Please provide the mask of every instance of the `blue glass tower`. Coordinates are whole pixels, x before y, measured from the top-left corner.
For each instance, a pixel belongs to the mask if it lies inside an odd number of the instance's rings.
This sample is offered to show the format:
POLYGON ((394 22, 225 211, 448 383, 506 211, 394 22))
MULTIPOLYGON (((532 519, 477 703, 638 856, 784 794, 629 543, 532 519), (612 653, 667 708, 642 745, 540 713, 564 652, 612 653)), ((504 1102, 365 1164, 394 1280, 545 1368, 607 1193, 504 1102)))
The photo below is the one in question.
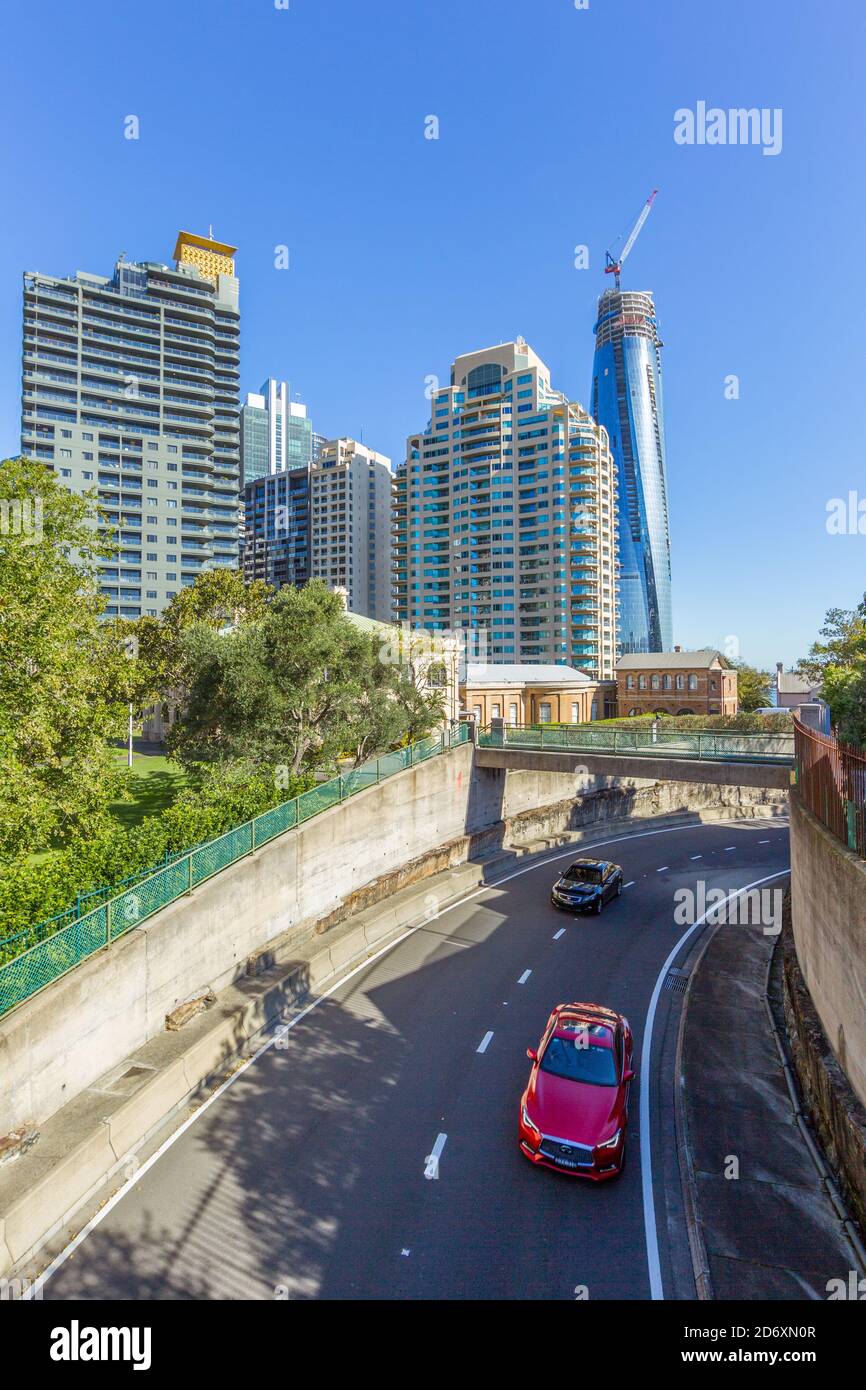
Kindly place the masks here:
POLYGON ((593 418, 606 428, 619 476, 619 541, 620 645, 622 653, 672 650, 671 573, 660 346, 651 293, 607 289, 599 299, 591 397, 593 418))

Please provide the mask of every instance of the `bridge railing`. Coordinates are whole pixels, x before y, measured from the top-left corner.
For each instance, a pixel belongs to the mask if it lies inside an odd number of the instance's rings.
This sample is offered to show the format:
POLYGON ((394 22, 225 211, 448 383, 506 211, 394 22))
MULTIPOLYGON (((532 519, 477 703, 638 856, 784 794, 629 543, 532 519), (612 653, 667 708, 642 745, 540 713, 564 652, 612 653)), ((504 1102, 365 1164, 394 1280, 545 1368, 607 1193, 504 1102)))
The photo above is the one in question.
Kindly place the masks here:
POLYGON ((809 728, 795 718, 794 731, 796 754, 796 789, 804 804, 831 832, 837 839, 862 857, 866 858, 866 752, 809 728))
POLYGON ((745 733, 729 730, 690 732, 642 727, 629 728, 607 727, 592 729, 584 726, 546 725, 520 726, 503 723, 488 725, 478 731, 478 747, 577 751, 730 761, 793 763, 795 750, 793 733, 745 733))
POLYGON ((364 763, 358 768, 334 778, 189 851, 179 855, 122 891, 114 894, 68 923, 56 918, 0 940, 0 1016, 164 908, 237 861, 318 814, 397 773, 468 741, 470 727, 464 723, 364 763))

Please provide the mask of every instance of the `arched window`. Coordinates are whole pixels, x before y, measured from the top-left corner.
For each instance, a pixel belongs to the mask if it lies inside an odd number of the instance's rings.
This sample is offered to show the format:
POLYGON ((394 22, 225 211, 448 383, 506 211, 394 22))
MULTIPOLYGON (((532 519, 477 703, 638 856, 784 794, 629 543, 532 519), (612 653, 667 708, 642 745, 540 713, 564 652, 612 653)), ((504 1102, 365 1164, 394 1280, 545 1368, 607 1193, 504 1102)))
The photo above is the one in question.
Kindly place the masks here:
POLYGON ((683 690, 685 687, 685 677, 681 674, 677 674, 676 679, 676 690, 683 690))
POLYGON ((672 680, 671 675, 667 674, 663 678, 663 687, 666 691, 670 691, 672 687, 672 680))
POLYGON ((646 689, 646 677, 640 674, 638 682, 639 689, 643 691, 646 689))
POLYGON ((652 690, 660 690, 660 678, 658 674, 653 674, 651 678, 652 690))
POLYGON ((698 677, 694 674, 690 674, 688 677, 688 687, 690 691, 696 691, 698 687, 698 677))
POLYGON ((634 675, 629 674, 626 679, 626 686, 627 690, 634 690, 634 675))
POLYGON ((629 717, 637 716, 641 711, 637 708, 633 708, 629 710, 629 717))

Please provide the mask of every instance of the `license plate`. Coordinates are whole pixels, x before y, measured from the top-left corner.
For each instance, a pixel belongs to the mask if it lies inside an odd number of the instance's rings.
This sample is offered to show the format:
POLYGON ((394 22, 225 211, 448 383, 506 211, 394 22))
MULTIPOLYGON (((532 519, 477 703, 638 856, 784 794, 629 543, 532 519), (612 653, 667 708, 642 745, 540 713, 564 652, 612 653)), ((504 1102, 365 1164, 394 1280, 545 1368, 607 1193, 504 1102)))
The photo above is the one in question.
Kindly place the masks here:
POLYGON ((573 1160, 561 1158, 559 1158, 555 1161, 561 1166, 574 1169, 579 1166, 577 1162, 573 1160))

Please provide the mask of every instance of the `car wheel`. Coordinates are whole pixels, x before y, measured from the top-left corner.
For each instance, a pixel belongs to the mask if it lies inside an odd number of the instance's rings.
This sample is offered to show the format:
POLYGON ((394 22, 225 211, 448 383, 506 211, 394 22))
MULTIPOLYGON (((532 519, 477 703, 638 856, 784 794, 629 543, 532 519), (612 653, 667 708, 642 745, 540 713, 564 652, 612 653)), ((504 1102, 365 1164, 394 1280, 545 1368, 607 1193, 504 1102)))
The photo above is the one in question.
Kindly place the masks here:
POLYGON ((597 916, 602 912, 603 904, 603 895, 599 895, 597 900, 595 910, 597 916))

